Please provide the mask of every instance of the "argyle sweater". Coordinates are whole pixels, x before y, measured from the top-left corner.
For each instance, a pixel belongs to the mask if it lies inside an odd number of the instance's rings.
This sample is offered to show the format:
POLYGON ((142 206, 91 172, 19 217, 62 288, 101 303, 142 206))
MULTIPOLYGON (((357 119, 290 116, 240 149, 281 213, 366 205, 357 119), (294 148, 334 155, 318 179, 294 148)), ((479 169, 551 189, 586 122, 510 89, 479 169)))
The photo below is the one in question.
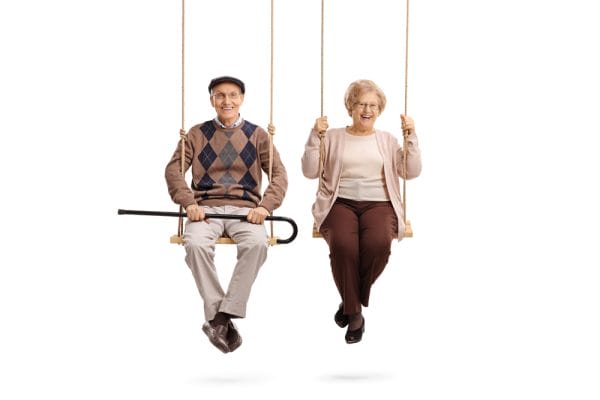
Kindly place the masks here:
POLYGON ((194 203, 203 206, 218 206, 229 205, 254 208, 260 205, 271 212, 281 205, 287 189, 287 173, 277 150, 273 147, 272 178, 263 195, 261 189, 263 171, 268 175, 269 165, 269 136, 264 129, 245 120, 235 128, 222 128, 211 120, 192 127, 186 135, 184 168, 186 172, 191 165, 192 170, 191 185, 187 184, 181 173, 181 144, 178 145, 165 170, 165 175, 169 193, 173 201, 185 208, 194 203))

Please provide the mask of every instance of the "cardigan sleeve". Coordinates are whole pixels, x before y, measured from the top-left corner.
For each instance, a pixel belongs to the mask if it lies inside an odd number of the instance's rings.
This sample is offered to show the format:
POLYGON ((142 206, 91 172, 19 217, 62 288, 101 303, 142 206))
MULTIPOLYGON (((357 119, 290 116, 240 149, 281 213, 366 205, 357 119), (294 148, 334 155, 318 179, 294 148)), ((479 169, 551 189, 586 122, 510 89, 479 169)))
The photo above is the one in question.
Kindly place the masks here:
MULTIPOLYGON (((318 132, 316 130, 312 129, 309 135, 301 161, 302 167, 302 171, 305 177, 310 179, 314 179, 318 178, 320 158, 320 140, 318 132)), ((321 140, 325 140, 326 136, 321 140)))
MULTIPOLYGON (((420 150, 418 144, 418 139, 415 132, 413 130, 408 136, 406 141, 407 145, 406 175, 406 179, 412 179, 417 177, 420 175, 422 167, 420 150)), ((404 160, 404 152, 402 146, 398 149, 396 158, 398 161, 396 167, 397 171, 400 176, 404 176, 404 169, 405 165, 404 160)))

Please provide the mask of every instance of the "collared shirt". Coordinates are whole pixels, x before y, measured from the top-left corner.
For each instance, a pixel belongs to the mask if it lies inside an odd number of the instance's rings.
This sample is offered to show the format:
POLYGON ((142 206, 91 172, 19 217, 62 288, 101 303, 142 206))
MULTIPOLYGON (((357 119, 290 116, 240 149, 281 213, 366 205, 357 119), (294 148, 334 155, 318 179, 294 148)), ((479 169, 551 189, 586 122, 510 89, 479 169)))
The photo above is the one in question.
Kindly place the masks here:
POLYGON ((223 129, 232 129, 236 128, 241 125, 242 121, 243 123, 243 119, 241 116, 239 113, 238 118, 231 126, 227 126, 220 121, 217 116, 214 118, 214 122, 220 127, 223 129))

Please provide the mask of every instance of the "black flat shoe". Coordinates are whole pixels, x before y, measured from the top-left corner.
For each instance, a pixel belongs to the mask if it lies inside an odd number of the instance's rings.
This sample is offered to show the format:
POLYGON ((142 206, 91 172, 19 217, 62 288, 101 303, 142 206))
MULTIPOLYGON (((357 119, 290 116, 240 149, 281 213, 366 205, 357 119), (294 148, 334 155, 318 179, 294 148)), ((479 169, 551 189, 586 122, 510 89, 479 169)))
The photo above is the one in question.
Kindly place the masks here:
POLYGON ((361 327, 355 330, 352 330, 348 329, 345 336, 345 339, 348 344, 359 343, 362 339, 363 334, 365 330, 365 320, 363 315, 363 319, 361 327))
POLYGON ((335 314, 334 317, 335 322, 339 327, 343 328, 347 326, 349 322, 348 317, 348 316, 343 314, 343 304, 340 304, 339 308, 335 314))

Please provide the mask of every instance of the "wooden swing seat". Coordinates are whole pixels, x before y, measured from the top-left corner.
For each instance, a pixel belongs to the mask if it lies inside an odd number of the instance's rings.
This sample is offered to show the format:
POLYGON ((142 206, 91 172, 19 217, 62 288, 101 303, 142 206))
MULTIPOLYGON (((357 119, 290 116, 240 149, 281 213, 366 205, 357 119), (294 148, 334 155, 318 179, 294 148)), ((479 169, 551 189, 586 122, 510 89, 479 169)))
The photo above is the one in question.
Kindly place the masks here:
MULTIPOLYGON (((236 244, 236 242, 228 236, 222 236, 217 239, 215 243, 218 244, 236 244)), ((184 242, 183 238, 177 235, 172 235, 170 238, 170 243, 173 244, 177 244, 182 245, 185 243, 184 242)), ((277 244, 278 237, 269 237, 267 240, 268 245, 271 246, 277 244)))
MULTIPOLYGON (((405 224, 405 231, 404 236, 405 238, 409 238, 413 237, 413 233, 410 221, 406 221, 405 224)), ((317 230, 316 225, 317 224, 313 224, 312 235, 313 238, 322 238, 322 234, 317 230)), ((397 235, 395 238, 397 239, 397 235)))

